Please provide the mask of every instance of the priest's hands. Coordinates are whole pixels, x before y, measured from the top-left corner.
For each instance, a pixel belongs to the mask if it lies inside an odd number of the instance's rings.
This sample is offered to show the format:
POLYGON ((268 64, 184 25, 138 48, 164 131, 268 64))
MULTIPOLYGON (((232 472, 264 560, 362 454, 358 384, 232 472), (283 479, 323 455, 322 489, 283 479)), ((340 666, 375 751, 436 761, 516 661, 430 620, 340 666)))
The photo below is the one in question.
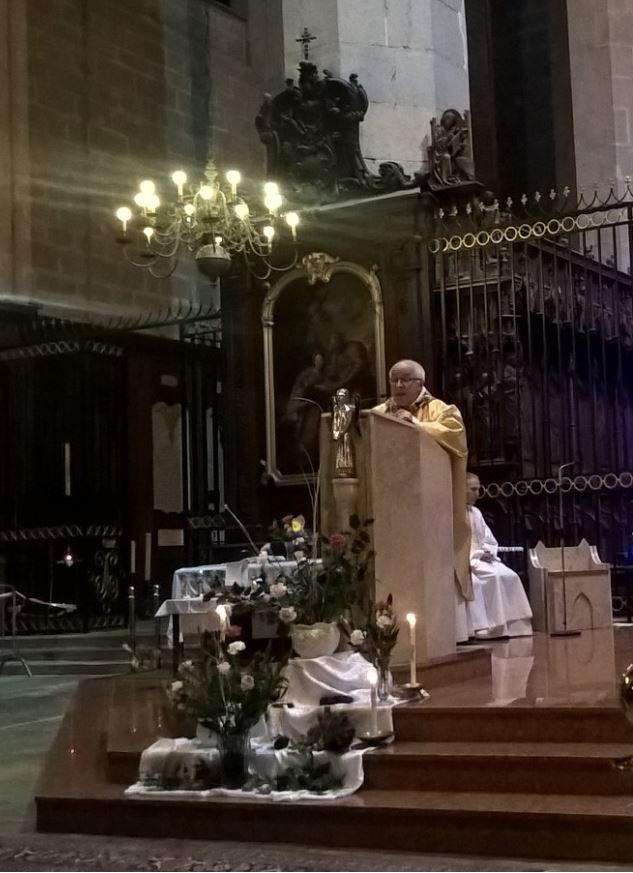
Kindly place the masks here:
POLYGON ((481 560, 488 563, 492 563, 494 560, 494 556, 491 552, 484 550, 482 553, 480 560, 481 560))
POLYGON ((396 418, 400 420, 405 421, 409 423, 415 423, 416 419, 408 409, 404 408, 397 408, 394 414, 396 418))

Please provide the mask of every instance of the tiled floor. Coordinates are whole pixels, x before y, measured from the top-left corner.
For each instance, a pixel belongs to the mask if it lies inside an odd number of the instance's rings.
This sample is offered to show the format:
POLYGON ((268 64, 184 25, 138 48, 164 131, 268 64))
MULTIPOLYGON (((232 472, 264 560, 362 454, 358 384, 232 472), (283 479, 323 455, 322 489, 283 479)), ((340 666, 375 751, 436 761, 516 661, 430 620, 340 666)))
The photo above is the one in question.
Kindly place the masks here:
POLYGON ((0 675, 0 833, 16 832, 33 826, 34 812, 32 801, 33 789, 46 752, 54 738, 69 700, 77 687, 78 677, 41 676, 33 677, 0 675))

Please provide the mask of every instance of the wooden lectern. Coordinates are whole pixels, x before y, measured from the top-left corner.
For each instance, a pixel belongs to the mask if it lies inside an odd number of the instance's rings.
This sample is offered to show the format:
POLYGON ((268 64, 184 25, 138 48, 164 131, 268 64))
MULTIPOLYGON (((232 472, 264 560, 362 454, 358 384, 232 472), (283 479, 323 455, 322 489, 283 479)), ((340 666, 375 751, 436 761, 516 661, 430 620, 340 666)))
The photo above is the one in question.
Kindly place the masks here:
POLYGON ((404 617, 409 611, 417 615, 416 634, 417 660, 421 662, 455 653, 456 602, 453 557, 451 470, 449 455, 417 426, 374 411, 361 414, 360 434, 353 434, 357 473, 356 479, 335 479, 335 445, 331 437, 331 415, 322 416, 320 446, 321 526, 325 534, 348 529, 349 514, 355 510, 362 519, 373 518, 373 542, 375 550, 376 599, 384 599, 391 592, 401 627, 398 643, 392 656, 395 666, 409 661, 409 629, 404 617))

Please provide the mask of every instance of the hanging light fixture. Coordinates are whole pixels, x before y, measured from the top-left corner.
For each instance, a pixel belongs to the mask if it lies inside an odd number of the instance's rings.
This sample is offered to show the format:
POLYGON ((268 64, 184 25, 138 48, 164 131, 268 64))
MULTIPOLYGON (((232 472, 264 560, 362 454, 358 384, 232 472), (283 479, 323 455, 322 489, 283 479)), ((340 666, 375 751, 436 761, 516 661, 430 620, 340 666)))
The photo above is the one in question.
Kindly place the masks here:
POLYGON ((121 224, 121 233, 116 239, 122 246, 126 259, 136 266, 148 269, 155 277, 166 278, 174 272, 181 252, 186 249, 193 253, 198 269, 213 281, 230 271, 233 256, 242 254, 250 271, 260 279, 267 279, 273 271, 284 271, 293 268, 297 261, 297 227, 300 219, 296 212, 283 212, 284 199, 277 184, 271 181, 265 183, 263 193, 263 209, 253 210, 239 192, 241 177, 239 171, 232 169, 226 172, 224 182, 220 182, 215 164, 211 161, 207 166, 204 180, 198 186, 189 184, 186 173, 180 169, 173 173, 171 179, 176 188, 176 198, 170 202, 162 201, 152 180, 143 180, 134 198, 135 210, 123 205, 115 213, 121 224), (287 263, 280 265, 274 262, 273 253, 277 244, 285 241, 292 245, 293 255, 287 263), (135 243, 137 254, 130 253, 135 243))

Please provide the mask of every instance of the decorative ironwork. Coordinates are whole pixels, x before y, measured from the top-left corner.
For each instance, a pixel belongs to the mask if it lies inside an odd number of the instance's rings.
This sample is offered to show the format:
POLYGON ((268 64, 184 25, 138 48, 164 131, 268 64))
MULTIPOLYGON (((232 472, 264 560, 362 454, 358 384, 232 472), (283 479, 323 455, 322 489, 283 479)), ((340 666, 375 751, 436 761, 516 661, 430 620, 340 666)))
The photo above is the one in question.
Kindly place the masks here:
POLYGON ((633 484, 633 287, 630 273, 633 254, 633 190, 628 179, 622 193, 612 186, 607 197, 581 195, 577 200, 568 190, 501 203, 491 196, 478 194, 465 205, 435 212, 437 235, 430 245, 431 293, 439 330, 435 332, 436 365, 443 378, 436 391, 453 400, 463 412, 469 436, 470 464, 485 484, 485 496, 501 540, 534 544, 539 538, 556 544, 562 528, 570 542, 586 537, 616 566, 632 547, 633 507, 629 492, 633 484), (570 495, 560 519, 557 472, 561 463, 574 458, 575 468, 562 478, 562 491, 570 495), (556 208, 566 203, 567 212, 556 208))
POLYGON ((63 539, 97 537, 119 537, 123 534, 120 526, 95 524, 86 526, 72 525, 46 526, 42 527, 0 531, 0 542, 18 542, 38 540, 63 539))
POLYGON ((110 613, 117 603, 120 591, 119 568, 119 553, 115 547, 109 547, 105 546, 96 552, 94 562, 95 570, 91 575, 91 580, 94 586, 97 598, 105 615, 110 613))
POLYGON ((506 498, 515 497, 537 496, 543 494, 553 495, 559 492, 568 493, 572 492, 581 493, 587 491, 599 492, 604 491, 612 491, 618 488, 625 489, 633 488, 633 472, 625 471, 618 473, 611 472, 604 474, 594 473, 572 477, 563 476, 560 481, 552 477, 541 479, 536 478, 528 480, 523 479, 516 481, 491 482, 482 487, 482 495, 495 499, 501 496, 506 498))
POLYGON ((419 177, 405 174, 402 167, 395 162, 381 163, 378 174, 372 173, 367 166, 360 150, 359 129, 368 109, 368 97, 356 74, 352 73, 348 81, 334 77, 326 70, 320 78, 316 65, 304 59, 299 66, 299 80, 286 79, 286 89, 274 97, 266 95, 255 122, 260 138, 267 150, 267 175, 290 185, 307 198, 341 193, 363 191, 381 193, 416 187, 421 182, 419 177))

